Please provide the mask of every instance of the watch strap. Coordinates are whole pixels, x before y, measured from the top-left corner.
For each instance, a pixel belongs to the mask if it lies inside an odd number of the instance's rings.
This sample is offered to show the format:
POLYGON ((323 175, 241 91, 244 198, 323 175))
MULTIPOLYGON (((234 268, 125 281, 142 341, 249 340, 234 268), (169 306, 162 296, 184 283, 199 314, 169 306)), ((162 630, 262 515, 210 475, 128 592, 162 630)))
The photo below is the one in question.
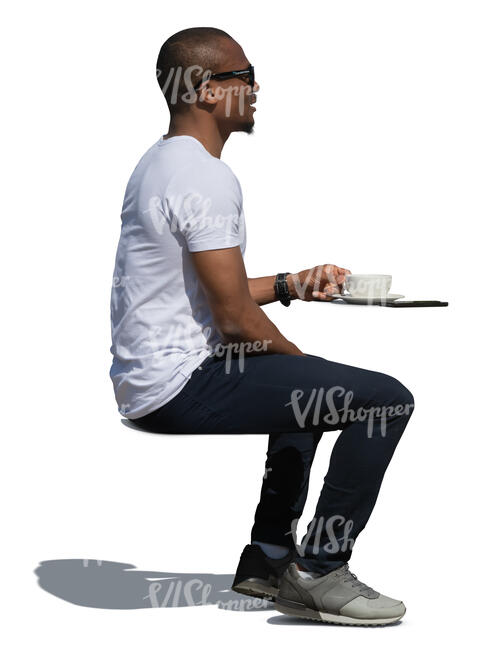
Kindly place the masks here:
POLYGON ((291 273, 288 272, 284 273, 278 273, 275 280, 274 287, 276 298, 285 306, 289 306, 292 299, 289 291, 287 282, 286 277, 291 273))

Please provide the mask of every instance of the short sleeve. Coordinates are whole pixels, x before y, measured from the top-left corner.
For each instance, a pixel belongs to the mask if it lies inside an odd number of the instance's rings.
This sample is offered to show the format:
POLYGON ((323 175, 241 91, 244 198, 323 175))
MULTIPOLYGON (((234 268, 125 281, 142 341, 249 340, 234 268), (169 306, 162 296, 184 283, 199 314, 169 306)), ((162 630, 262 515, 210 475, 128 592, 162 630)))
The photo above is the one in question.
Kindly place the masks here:
POLYGON ((176 174, 167 194, 168 210, 171 231, 181 233, 185 240, 189 251, 193 252, 238 246, 242 244, 244 236, 242 224, 242 198, 240 185, 232 170, 220 160, 207 160, 199 164, 186 168, 176 174))

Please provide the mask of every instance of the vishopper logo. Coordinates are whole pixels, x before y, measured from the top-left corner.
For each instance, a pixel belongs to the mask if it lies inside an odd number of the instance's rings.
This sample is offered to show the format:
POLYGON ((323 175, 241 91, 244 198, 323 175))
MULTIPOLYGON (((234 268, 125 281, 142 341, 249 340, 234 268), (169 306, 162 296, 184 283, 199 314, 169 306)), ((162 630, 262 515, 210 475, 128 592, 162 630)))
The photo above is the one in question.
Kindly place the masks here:
POLYGON ((325 400, 328 411, 321 419, 327 425, 343 425, 353 422, 367 422, 367 435, 370 439, 373 435, 375 425, 380 428, 381 437, 385 437, 387 430, 387 420, 391 417, 410 414, 413 405, 408 403, 404 404, 374 406, 366 408, 361 406, 356 409, 349 408, 355 396, 352 390, 348 391, 342 386, 332 386, 326 391, 322 386, 318 389, 314 388, 310 391, 305 405, 301 408, 300 400, 306 393, 301 389, 292 390, 290 401, 284 406, 291 406, 298 425, 303 429, 308 425, 318 425, 323 408, 323 400, 325 400), (334 397, 344 397, 342 406, 338 410, 334 397), (312 419, 308 419, 309 414, 314 406, 312 419), (342 410, 342 416, 338 413, 342 410))
POLYGON ((236 611, 249 611, 270 608, 268 599, 255 598, 243 598, 225 601, 218 601, 217 606, 221 609, 236 611))
MULTIPOLYGON (((170 102, 174 105, 178 103, 179 99, 185 103, 191 104, 196 102, 197 98, 197 94, 194 88, 195 84, 192 79, 193 75, 203 75, 204 71, 202 67, 198 65, 193 65, 184 69, 180 66, 170 68, 168 71, 166 81, 161 87, 162 92, 164 96, 169 95, 170 102), (179 97, 179 90, 182 85, 188 90, 179 97)), ((157 67, 156 72, 157 80, 163 74, 163 70, 157 67)), ((211 71, 207 69, 203 78, 205 81, 210 75, 211 71)))
POLYGON ((200 341, 200 331, 197 323, 191 320, 186 327, 181 322, 166 327, 159 325, 146 325, 144 322, 141 332, 141 336, 137 338, 137 348, 141 354, 147 355, 151 361, 161 363, 166 351, 171 350, 174 354, 182 351, 188 356, 198 350, 200 345, 210 351, 212 348, 205 343, 211 335, 212 329, 209 325, 201 331, 202 336, 200 341))
POLYGON ((267 600, 256 598, 244 598, 232 599, 225 601, 220 599, 214 600, 210 598, 212 591, 217 591, 211 583, 205 582, 197 577, 187 581, 180 579, 162 582, 154 581, 149 586, 148 593, 142 600, 148 600, 152 608, 167 607, 196 606, 202 606, 212 604, 216 604, 219 608, 229 610, 248 611, 254 609, 265 609, 269 606, 267 600))
POLYGON ((179 231, 186 237, 194 233, 208 232, 212 236, 222 233, 229 240, 230 235, 238 235, 241 225, 241 213, 237 211, 224 215, 219 213, 211 215, 212 205, 212 198, 193 190, 192 192, 165 196, 163 200, 159 195, 154 195, 149 198, 148 207, 142 212, 149 217, 154 228, 161 237, 164 233, 168 223, 170 232, 175 233, 179 231), (171 217, 167 218, 166 211, 171 217))
POLYGON ((265 339, 262 341, 255 341, 227 343, 219 343, 213 347, 211 354, 209 356, 219 357, 226 356, 225 369, 225 373, 230 374, 232 365, 233 352, 238 355, 238 368, 241 374, 244 371, 245 353, 256 352, 258 353, 267 351, 267 345, 273 341, 270 339, 265 339))
POLYGON ((148 215, 156 232, 161 236, 163 233, 167 222, 164 211, 161 197, 157 195, 152 195, 148 201, 148 208, 142 212, 144 215, 148 215))
POLYGON ((293 274, 293 282, 298 299, 304 300, 308 291, 318 291, 328 289, 328 293, 335 294, 340 293, 340 287, 337 282, 336 268, 333 264, 317 265, 299 274, 293 274))
POLYGON ((347 520, 341 515, 334 515, 325 519, 322 515, 318 519, 314 518, 309 525, 305 536, 300 544, 297 543, 297 526, 300 519, 293 519, 291 530, 285 534, 291 535, 300 556, 304 558, 306 547, 309 545, 308 554, 318 555, 322 549, 327 553, 332 554, 352 549, 355 540, 349 537, 354 525, 352 520, 347 520), (324 545, 319 544, 325 531, 328 540, 324 545), (311 546, 309 544, 314 531, 314 540, 311 546))
POLYGON ((97 565, 97 566, 101 567, 102 565, 102 560, 97 560, 83 559, 82 562, 84 567, 87 568, 89 567, 89 563, 92 561, 95 561, 97 565))
MULTIPOLYGON (((198 99, 198 94, 194 86, 200 82, 202 86, 199 93, 199 100, 204 101, 208 92, 207 86, 202 85, 208 80, 213 71, 209 69, 204 69, 198 65, 193 65, 184 69, 180 66, 168 69, 165 83, 160 87, 164 96, 169 96, 170 104, 175 105, 179 103, 194 104, 198 99), (187 91, 180 93, 181 88, 187 91)), ((225 100, 224 109, 224 116, 229 117, 234 107, 233 97, 237 98, 237 111, 240 116, 245 113, 245 96, 251 95, 255 92, 247 83, 229 84, 226 81, 224 86, 217 85, 210 89, 217 101, 225 100)), ((156 72, 157 79, 163 74, 162 70, 157 67, 156 72)))
MULTIPOLYGON (((220 339, 220 335, 217 330, 208 325, 201 330, 202 340, 200 341, 200 331, 196 323, 190 322, 188 327, 184 327, 181 323, 177 323, 173 326, 163 327, 159 325, 151 325, 144 329, 142 339, 138 347, 153 360, 157 359, 160 365, 167 349, 183 350, 186 355, 199 351, 201 347, 208 352, 207 358, 212 357, 220 358, 225 357, 225 364, 224 369, 226 374, 230 374, 233 364, 233 360, 237 359, 239 372, 243 374, 245 366, 245 359, 253 353, 266 353, 270 344, 272 343, 272 339, 223 343, 220 339)), ((124 404, 124 408, 130 407, 128 404, 124 404)))
MULTIPOLYGON (((237 358, 240 374, 244 371, 246 357, 252 353, 265 353, 272 342, 271 339, 225 343, 219 340, 220 336, 216 330, 208 325, 201 330, 204 342, 204 349, 209 352, 207 357, 225 357, 225 373, 230 375, 233 359, 237 358), (212 343, 208 342, 211 340, 218 342, 212 343)), ((162 356, 168 347, 185 350, 187 354, 197 351, 199 341, 197 337, 199 331, 194 323, 188 329, 179 324, 172 327, 164 328, 158 325, 149 327, 146 331, 146 336, 141 345, 153 356, 157 355, 162 356)))
POLYGON ((170 580, 164 585, 160 582, 154 582, 150 584, 148 594, 144 599, 148 599, 151 603, 151 607, 178 607, 183 599, 188 606, 205 605, 209 603, 209 596, 212 589, 212 585, 195 578, 184 583, 182 580, 170 580), (165 593, 159 596, 163 589, 166 585, 165 593))

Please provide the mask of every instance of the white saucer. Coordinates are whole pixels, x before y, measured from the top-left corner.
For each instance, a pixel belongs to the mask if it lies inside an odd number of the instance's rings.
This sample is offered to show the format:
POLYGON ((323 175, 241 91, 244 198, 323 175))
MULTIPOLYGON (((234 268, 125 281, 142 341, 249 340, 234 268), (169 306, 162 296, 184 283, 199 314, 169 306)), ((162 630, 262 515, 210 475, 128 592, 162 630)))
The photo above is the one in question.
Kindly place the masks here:
POLYGON ((354 297, 347 295, 342 294, 336 299, 340 299, 350 304, 369 305, 382 305, 388 302, 393 302, 401 298, 405 298, 403 294, 387 294, 387 296, 380 298, 366 298, 354 297))

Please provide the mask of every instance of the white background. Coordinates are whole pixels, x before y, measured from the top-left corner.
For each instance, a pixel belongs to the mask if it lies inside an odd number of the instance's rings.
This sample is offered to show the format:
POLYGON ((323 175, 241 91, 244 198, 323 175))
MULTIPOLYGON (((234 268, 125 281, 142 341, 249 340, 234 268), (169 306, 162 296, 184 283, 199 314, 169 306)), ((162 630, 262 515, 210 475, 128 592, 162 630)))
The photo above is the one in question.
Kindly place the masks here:
MULTIPOLYGON (((498 461, 498 359, 495 324, 498 295, 499 140, 499 3, 482 1, 222 2, 88 2, 13 2, 3 10, 2 29, 3 286, 3 489, 4 504, 2 596, 13 636, 6 647, 137 648, 210 644, 223 648, 340 646, 382 648, 420 648, 423 644, 472 643, 493 632, 498 601, 495 479, 498 461), (169 116, 154 75, 157 53, 164 40, 180 28, 215 25, 234 35, 255 67, 260 88, 254 135, 233 134, 221 155, 237 175, 243 188, 248 237, 246 264, 250 278, 335 262, 356 272, 392 273, 394 290, 409 297, 450 300, 447 309, 402 310, 295 302, 288 310, 277 304, 264 308, 286 336, 306 352, 395 375, 412 390, 417 406, 385 479, 373 517, 357 542, 350 566, 361 579, 386 594, 403 599, 409 611, 399 626, 371 629, 295 623, 273 611, 226 611, 216 606, 151 608, 132 572, 111 571, 114 562, 152 573, 232 574, 249 535, 264 468, 266 436, 162 437, 136 432, 120 423, 108 374, 110 362, 109 299, 124 187, 141 154, 168 129, 169 116), (35 570, 44 561, 43 582, 39 587, 35 570), (119 610, 120 603, 135 599, 136 606, 119 610)), ((312 516, 335 436, 325 433, 315 464, 304 523, 312 516)))

